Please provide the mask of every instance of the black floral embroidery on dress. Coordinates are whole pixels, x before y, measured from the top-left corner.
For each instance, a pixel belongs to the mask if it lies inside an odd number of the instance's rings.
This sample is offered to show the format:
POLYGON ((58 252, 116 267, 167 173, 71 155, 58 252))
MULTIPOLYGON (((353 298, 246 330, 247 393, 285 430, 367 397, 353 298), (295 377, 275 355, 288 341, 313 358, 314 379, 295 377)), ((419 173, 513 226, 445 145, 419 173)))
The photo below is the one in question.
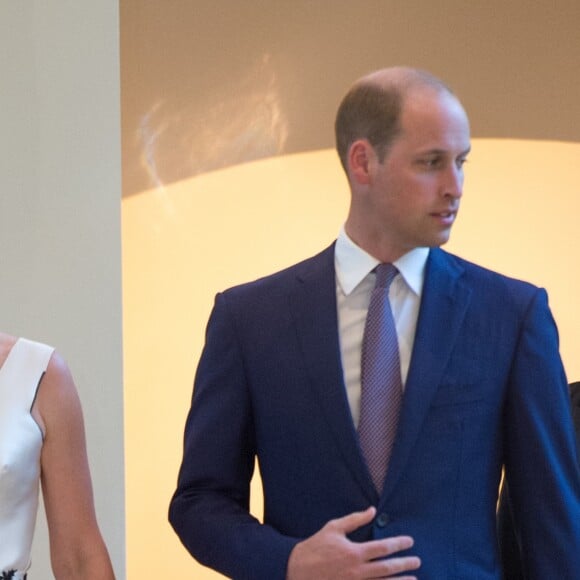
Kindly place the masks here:
MULTIPOLYGON (((13 569, 12 570, 4 571, 1 572, 0 580, 12 580, 16 578, 16 575, 17 571, 13 569)), ((22 580, 27 580, 27 574, 24 574, 24 576, 22 576, 22 580)))

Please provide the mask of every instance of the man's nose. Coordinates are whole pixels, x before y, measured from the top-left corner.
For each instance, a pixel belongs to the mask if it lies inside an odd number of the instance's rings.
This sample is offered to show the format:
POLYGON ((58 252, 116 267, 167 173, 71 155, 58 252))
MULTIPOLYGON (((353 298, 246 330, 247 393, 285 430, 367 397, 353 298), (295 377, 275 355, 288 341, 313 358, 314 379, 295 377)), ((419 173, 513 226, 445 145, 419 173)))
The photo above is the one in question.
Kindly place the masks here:
POLYGON ((447 197, 460 198, 463 193, 464 176, 462 167, 451 166, 444 174, 442 184, 442 196, 447 197))

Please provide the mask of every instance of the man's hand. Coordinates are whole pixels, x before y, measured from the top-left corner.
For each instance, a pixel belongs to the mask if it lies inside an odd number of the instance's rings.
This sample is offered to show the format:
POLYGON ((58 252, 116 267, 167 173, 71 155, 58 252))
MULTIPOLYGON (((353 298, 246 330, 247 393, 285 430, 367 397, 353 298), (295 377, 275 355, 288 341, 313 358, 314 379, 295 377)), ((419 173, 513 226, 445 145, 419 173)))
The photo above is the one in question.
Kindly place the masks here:
MULTIPOLYGON (((377 512, 373 506, 362 512, 356 512, 341 518, 329 521, 323 528, 309 538, 297 544, 291 552, 287 570, 287 580, 361 580, 390 578, 395 574, 420 568, 420 561, 418 557, 384 558, 400 551, 410 548, 413 544, 413 538, 406 536, 401 536, 359 543, 351 542, 346 535, 371 522, 377 512)), ((398 580, 416 580, 415 576, 397 576, 398 580)))

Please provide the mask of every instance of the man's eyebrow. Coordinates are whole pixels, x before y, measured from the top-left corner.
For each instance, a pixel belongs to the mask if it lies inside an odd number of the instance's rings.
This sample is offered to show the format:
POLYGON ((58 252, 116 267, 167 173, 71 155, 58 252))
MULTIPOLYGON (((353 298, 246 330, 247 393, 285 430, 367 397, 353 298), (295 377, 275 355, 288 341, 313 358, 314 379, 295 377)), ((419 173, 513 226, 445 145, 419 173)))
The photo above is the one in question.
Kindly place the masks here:
MULTIPOLYGON (((450 151, 448 149, 434 148, 432 149, 428 149, 421 151, 417 152, 417 156, 434 155, 442 155, 444 156, 449 155, 450 151)), ((468 148, 458 154, 458 156, 464 156, 468 155, 471 151, 471 145, 468 148)))

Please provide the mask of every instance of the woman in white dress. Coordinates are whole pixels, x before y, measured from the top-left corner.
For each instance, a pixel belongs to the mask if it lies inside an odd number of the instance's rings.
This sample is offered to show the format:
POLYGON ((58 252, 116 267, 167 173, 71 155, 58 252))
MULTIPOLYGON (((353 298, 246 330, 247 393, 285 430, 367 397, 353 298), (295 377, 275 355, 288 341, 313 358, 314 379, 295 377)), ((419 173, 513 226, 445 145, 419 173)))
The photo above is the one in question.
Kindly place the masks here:
MULTIPOLYGON (((99 530, 94 509, 91 481, 87 459, 82 411, 74 382, 66 363, 51 347, 0 333, 0 580, 25 580, 30 566, 30 552, 38 504, 39 488, 42 488, 49 532, 52 571, 57 580, 114 580, 114 575, 108 553, 99 530)), ((46 571, 38 571, 38 577, 47 578, 46 571)))

